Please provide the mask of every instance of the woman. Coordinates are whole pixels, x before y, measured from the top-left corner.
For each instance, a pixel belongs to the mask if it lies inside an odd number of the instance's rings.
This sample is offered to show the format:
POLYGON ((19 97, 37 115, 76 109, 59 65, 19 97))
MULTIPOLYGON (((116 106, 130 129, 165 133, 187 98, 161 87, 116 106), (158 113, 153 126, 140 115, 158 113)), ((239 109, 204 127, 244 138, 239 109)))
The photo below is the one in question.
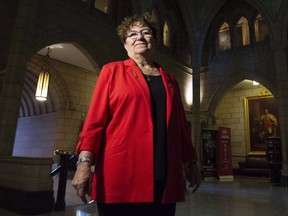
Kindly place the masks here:
POLYGON ((156 31, 151 22, 151 18, 147 13, 140 16, 127 17, 117 28, 119 37, 123 43, 129 57, 128 60, 109 63, 103 66, 95 88, 83 130, 77 146, 77 152, 79 152, 79 159, 77 163, 77 170, 73 179, 72 183, 81 199, 86 202, 85 196, 89 191, 88 186, 91 175, 91 162, 95 160, 95 171, 93 175, 91 198, 97 201, 99 216, 129 216, 152 215, 171 216, 175 215, 176 202, 184 200, 183 175, 183 163, 186 173, 186 177, 191 183, 195 191, 200 187, 201 177, 196 161, 196 155, 189 133, 178 85, 174 77, 153 61, 156 31))

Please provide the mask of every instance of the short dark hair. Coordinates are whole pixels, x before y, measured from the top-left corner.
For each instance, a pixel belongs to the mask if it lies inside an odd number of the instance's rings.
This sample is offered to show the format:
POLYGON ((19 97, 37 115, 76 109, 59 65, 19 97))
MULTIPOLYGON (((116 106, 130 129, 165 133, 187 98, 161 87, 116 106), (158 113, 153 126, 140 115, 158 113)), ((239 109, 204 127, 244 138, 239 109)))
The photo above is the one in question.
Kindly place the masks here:
POLYGON ((152 16, 147 12, 146 12, 141 15, 136 15, 129 17, 125 17, 123 21, 121 23, 116 29, 119 37, 122 43, 125 43, 125 41, 127 37, 127 32, 131 29, 134 24, 138 23, 147 25, 152 31, 153 37, 156 38, 157 32, 157 28, 156 30, 155 24, 152 19, 152 16))

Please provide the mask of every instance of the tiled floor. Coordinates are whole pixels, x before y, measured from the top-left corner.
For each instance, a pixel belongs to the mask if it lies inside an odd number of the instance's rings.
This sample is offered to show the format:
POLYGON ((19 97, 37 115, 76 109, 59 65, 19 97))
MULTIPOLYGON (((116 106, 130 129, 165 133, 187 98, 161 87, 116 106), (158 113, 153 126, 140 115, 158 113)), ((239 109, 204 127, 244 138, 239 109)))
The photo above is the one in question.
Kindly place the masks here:
MULTIPOLYGON (((288 187, 278 186, 269 182, 267 179, 235 179, 234 182, 204 181, 198 192, 194 194, 188 191, 186 193, 186 201, 182 203, 177 204, 176 216, 256 216, 288 216, 288 187)), ((43 214, 40 216, 97 216, 97 212, 95 204, 85 205, 79 205, 80 203, 79 199, 75 195, 73 189, 68 181, 66 201, 67 206, 65 211, 57 211, 47 214, 43 214)), ((17 214, 13 213, 0 209, 0 216, 20 216, 17 214)))

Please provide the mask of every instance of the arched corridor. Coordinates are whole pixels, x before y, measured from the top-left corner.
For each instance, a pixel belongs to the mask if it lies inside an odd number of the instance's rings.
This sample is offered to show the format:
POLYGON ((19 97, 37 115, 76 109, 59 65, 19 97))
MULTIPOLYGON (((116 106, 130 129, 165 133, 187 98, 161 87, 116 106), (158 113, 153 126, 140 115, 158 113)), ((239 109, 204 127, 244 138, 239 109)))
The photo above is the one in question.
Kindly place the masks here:
MULTIPOLYGON (((74 151, 90 102, 93 90, 102 66, 109 62, 127 59, 127 55, 115 29, 124 17, 149 11, 157 24, 157 33, 155 61, 174 76, 178 83, 192 140, 197 152, 199 165, 205 181, 199 193, 193 195, 186 193, 187 201, 178 205, 177 216, 198 215, 220 214, 229 215, 287 215, 288 211, 285 206, 287 201, 288 169, 288 54, 288 0, 273 1, 247 0, 145 0, 141 1, 129 0, 55 0, 43 1, 3 0, 0 7, 2 18, 0 22, 2 29, 0 33, 0 206, 1 209, 1 190, 11 189, 32 190, 45 190, 54 193, 57 184, 49 174, 50 170, 58 164, 60 158, 54 154, 54 150, 74 151), (233 182, 219 182, 219 162, 216 148, 219 144, 215 137, 212 169, 213 168, 212 182, 206 180, 212 176, 205 176, 206 160, 202 131, 208 130, 217 131, 222 127, 231 129, 231 153, 229 160, 233 182), (278 156, 281 167, 278 173, 281 186, 275 186, 267 176, 254 179, 252 175, 241 174, 241 163, 252 157, 268 163, 269 157, 265 141, 270 138, 280 139, 278 156), (35 95, 39 73, 44 68, 49 68, 50 77, 47 101, 36 101, 35 95), (36 177, 28 171, 31 167, 45 170, 36 177), (270 116, 275 120, 265 121, 265 117, 270 116), (48 46, 52 50, 47 61, 48 46), (29 160, 28 164, 22 164, 22 160, 29 160), (31 183, 39 180, 39 186, 31 183), (252 85, 255 80, 259 85, 252 85), (276 198, 276 193, 282 195, 276 198), (42 159, 49 160, 42 163, 42 159)), ((66 211, 58 214, 85 215, 86 207, 80 206, 84 213, 76 211, 78 207, 68 207, 66 211)), ((92 216, 95 212, 87 206, 92 216)), ((0 215, 4 214, 4 210, 0 209, 0 215)), ((269 170, 269 163, 264 169, 269 170)))

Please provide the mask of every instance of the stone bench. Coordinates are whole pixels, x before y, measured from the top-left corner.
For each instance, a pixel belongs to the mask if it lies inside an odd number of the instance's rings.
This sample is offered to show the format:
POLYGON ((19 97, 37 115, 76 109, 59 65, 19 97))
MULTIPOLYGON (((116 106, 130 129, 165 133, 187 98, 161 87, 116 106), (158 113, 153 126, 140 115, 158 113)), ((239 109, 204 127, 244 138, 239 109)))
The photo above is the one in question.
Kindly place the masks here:
POLYGON ((246 157, 245 161, 241 162, 238 162, 239 168, 239 173, 245 175, 252 175, 269 176, 270 174, 269 164, 268 163, 266 159, 266 156, 254 156, 250 155, 246 157))

